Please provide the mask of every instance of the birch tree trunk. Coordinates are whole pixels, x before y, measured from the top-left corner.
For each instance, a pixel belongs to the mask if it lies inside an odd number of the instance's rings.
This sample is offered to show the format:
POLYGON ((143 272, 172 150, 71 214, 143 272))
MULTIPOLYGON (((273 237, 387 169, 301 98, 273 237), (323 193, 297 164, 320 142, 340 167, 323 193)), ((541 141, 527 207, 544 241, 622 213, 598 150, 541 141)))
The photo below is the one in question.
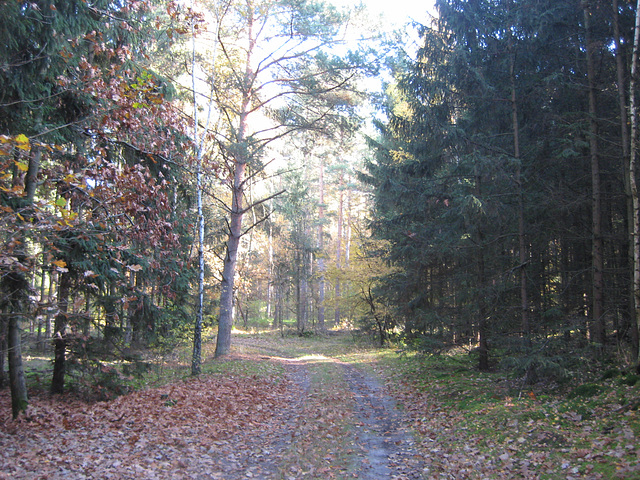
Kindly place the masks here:
POLYGON ((318 258, 317 262, 319 279, 318 284, 318 329, 322 332, 326 331, 325 318, 325 295, 326 281, 325 276, 326 268, 324 254, 324 173, 324 159, 320 157, 319 174, 319 195, 318 218, 318 258))
MULTIPOLYGON (((201 136, 199 134, 197 90, 196 89, 196 55, 195 30, 192 26, 192 83, 194 126, 194 142, 196 149, 196 161, 197 165, 196 180, 196 190, 198 245, 198 281, 197 308, 194 333, 191 372, 194 376, 201 373, 201 336, 204 311, 204 282, 205 272, 204 249, 205 223, 203 208, 203 158, 204 144, 208 128, 210 123, 213 104, 212 102, 214 82, 211 78, 211 91, 209 96, 208 115, 201 136)), ((215 76, 217 45, 215 41, 211 56, 212 75, 215 76)), ((219 31, 221 18, 215 1, 212 6, 212 10, 217 17, 215 35, 219 31)))
MULTIPOLYGON (((274 280, 274 260, 273 237, 273 222, 269 220, 267 236, 268 258, 268 265, 267 288, 267 298, 266 313, 267 319, 272 318, 272 312, 273 294, 274 288, 273 284, 274 280)), ((270 213, 274 210, 270 205, 270 213)))
POLYGON ((0 389, 4 388, 6 380, 5 373, 5 359, 8 353, 7 350, 7 343, 8 321, 0 320, 0 389))
POLYGON ((336 269, 335 292, 335 309, 334 320, 336 328, 340 324, 341 314, 340 306, 341 292, 341 282, 340 278, 342 266, 342 246, 343 234, 344 194, 343 190, 344 178, 344 173, 341 171, 338 186, 339 190, 339 194, 336 243, 336 269))

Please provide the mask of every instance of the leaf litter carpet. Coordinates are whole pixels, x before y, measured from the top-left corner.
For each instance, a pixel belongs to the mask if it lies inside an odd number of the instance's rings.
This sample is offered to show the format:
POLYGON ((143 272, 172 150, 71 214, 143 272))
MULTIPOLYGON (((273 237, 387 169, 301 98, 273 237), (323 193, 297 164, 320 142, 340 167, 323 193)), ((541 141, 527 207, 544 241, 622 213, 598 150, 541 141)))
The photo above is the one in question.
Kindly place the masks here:
POLYGON ((341 478, 406 480, 425 478, 421 456, 416 451, 405 420, 374 375, 351 365, 330 361, 328 365, 315 365, 311 362, 262 357, 262 361, 283 363, 287 375, 257 376, 207 376, 133 393, 108 402, 86 403, 70 395, 55 398, 43 393, 32 398, 27 416, 15 421, 10 419, 8 390, 0 391, 0 479, 256 479, 341 478))

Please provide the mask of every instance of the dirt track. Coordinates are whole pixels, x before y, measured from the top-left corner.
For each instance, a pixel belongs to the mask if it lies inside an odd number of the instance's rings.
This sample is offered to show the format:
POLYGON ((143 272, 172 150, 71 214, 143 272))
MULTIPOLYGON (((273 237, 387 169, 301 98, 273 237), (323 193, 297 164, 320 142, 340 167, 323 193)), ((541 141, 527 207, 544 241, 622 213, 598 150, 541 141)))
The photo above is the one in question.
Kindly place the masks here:
MULTIPOLYGON (((244 342, 248 348, 235 356, 240 361, 272 367, 285 375, 237 377, 226 374, 199 378, 123 396, 114 401, 88 405, 76 399, 37 395, 33 398, 30 416, 18 422, 7 420, 9 413, 1 410, 0 443, 4 458, 0 464, 0 479, 104 479, 249 479, 353 479, 374 480, 424 478, 423 465, 416 451, 403 414, 396 409, 394 401, 386 394, 381 381, 366 365, 356 365, 310 351, 294 353, 265 345, 256 349, 254 339, 238 340, 240 351, 244 342)), ((7 404, 6 392, 0 392, 0 402, 7 404)))

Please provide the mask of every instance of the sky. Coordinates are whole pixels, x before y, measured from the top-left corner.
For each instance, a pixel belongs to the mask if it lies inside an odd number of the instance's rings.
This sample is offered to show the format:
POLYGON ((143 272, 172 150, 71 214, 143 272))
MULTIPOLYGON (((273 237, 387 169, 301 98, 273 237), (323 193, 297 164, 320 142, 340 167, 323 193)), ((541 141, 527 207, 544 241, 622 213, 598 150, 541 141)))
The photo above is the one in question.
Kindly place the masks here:
POLYGON ((374 13, 380 13, 393 24, 400 26, 413 20, 423 23, 426 23, 428 19, 428 11, 433 9, 433 0, 362 0, 362 3, 366 5, 374 13))
MULTIPOLYGON (((393 25, 400 26, 413 20, 426 24, 429 17, 427 11, 433 12, 433 0, 360 0, 369 9, 372 14, 382 14, 384 19, 393 25)), ((330 0, 335 4, 339 6, 353 6, 354 0, 330 0)))

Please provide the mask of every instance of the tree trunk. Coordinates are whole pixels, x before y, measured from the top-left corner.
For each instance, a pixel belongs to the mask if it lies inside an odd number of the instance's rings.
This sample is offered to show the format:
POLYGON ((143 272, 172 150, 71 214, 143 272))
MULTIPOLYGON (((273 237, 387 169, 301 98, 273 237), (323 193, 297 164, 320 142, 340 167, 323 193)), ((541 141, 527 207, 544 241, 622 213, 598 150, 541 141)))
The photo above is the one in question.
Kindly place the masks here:
POLYGON ((612 0, 613 16, 614 40, 616 49, 615 53, 620 119, 620 125, 624 174, 624 184, 626 200, 629 244, 628 253, 628 259, 630 267, 629 290, 631 294, 629 298, 630 326, 632 349, 636 356, 640 350, 640 343, 637 318, 635 313, 634 286, 635 271, 634 267, 634 241, 633 202, 630 179, 630 151, 631 143, 628 123, 630 119, 627 109, 625 80, 626 76, 626 70, 622 50, 619 20, 619 9, 618 0, 612 0))
MULTIPOLYGON (((269 219, 268 228, 268 236, 267 240, 268 246, 268 265, 267 288, 267 296, 266 315, 267 319, 272 318, 273 309, 274 285, 274 260, 273 237, 273 222, 269 219)), ((272 212, 274 208, 270 207, 270 212, 272 212)))
POLYGON ((481 286, 481 291, 479 301, 479 316, 477 336, 478 336, 478 369, 481 371, 489 371, 489 358, 488 335, 488 309, 486 301, 482 292, 485 288, 486 284, 484 258, 484 252, 480 250, 478 261, 478 285, 481 286))
POLYGON ((204 304, 204 276, 205 272, 204 255, 204 235, 205 231, 202 196, 202 155, 200 149, 198 152, 198 161, 197 184, 196 188, 197 202, 198 234, 198 300, 194 332, 191 374, 195 376, 201 374, 201 337, 203 316, 204 304))
POLYGON ((12 413, 14 420, 20 413, 25 411, 28 405, 28 398, 23 367, 21 349, 21 337, 19 325, 19 316, 10 314, 8 326, 8 355, 9 377, 11 391, 12 407, 12 413))
POLYGON ((71 277, 69 272, 65 272, 60 275, 58 298, 58 313, 55 318, 54 329, 54 364, 51 388, 51 393, 56 394, 60 394, 64 393, 64 381, 66 365, 66 352, 67 344, 66 333, 67 319, 69 308, 69 296, 71 288, 71 277))
MULTIPOLYGON (((4 288, 8 292, 8 304, 10 312, 7 328, 7 342, 9 373, 9 381, 11 392, 13 418, 17 417, 19 413, 26 410, 28 403, 28 399, 21 354, 21 339, 18 312, 24 312, 27 308, 26 303, 29 287, 29 283, 22 272, 11 272, 3 278, 4 288)), ((24 183, 25 209, 22 213, 23 217, 31 217, 33 211, 29 211, 34 199, 37 186, 37 178, 40 167, 42 149, 33 149, 29 158, 29 164, 24 183)), ((22 261, 26 258, 26 252, 22 252, 18 255, 22 261)))
POLYGON ((244 180, 246 165, 246 161, 236 163, 234 177, 233 194, 226 253, 224 261, 221 285, 219 321, 215 358, 229 354, 231 343, 231 333, 233 321, 233 305, 235 273, 237 262, 238 249, 240 241, 243 215, 242 200, 244 193, 244 180))
POLYGON ((519 127, 517 97, 515 79, 515 53, 512 51, 510 55, 510 72, 511 94, 512 123, 514 150, 514 157, 517 164, 515 178, 518 194, 518 228, 519 250, 520 295, 521 321, 522 334, 527 344, 529 344, 531 331, 529 315, 529 304, 527 284, 527 276, 526 267, 528 263, 528 255, 525 230, 524 193, 522 174, 522 162, 520 154, 519 127))
POLYGON ((239 243, 242 235, 242 221, 244 213, 243 204, 246 168, 250 158, 247 145, 248 119, 251 109, 251 102, 254 94, 251 90, 255 76, 252 70, 252 59, 253 51, 256 46, 253 30, 253 14, 251 10, 247 15, 248 37, 248 44, 246 53, 242 103, 239 115, 239 124, 235 144, 237 152, 233 153, 233 169, 232 202, 230 210, 229 231, 226 248, 226 253, 223 263, 223 268, 221 284, 219 321, 215 357, 215 359, 230 353, 233 316, 234 287, 239 243))
POLYGON ((0 389, 4 388, 6 382, 5 373, 5 359, 8 353, 7 348, 8 321, 7 319, 0 318, 0 389))
POLYGON ((594 339, 599 349, 603 348, 606 342, 606 335, 604 319, 603 290, 603 267, 602 204, 601 185, 598 146, 598 130, 596 96, 595 69, 593 55, 594 44, 591 35, 589 6, 587 2, 583 2, 585 26, 587 65, 589 112, 589 137, 592 189, 592 311, 594 339))
POLYGON ((338 327, 340 323, 341 315, 340 307, 341 289, 340 277, 342 265, 342 250, 343 228, 344 193, 342 188, 344 184, 344 175, 341 171, 338 187, 339 189, 339 197, 337 225, 336 244, 336 268, 337 276, 335 282, 335 313, 334 318, 335 326, 338 327))
POLYGON ((318 282, 318 329, 322 332, 326 331, 325 318, 325 295, 326 281, 325 276, 326 268, 324 254, 324 194, 324 161, 321 157, 319 169, 319 195, 318 218, 318 254, 317 259, 319 277, 318 282))
MULTIPOLYGON (((630 121, 631 125, 630 144, 629 179, 633 209, 632 214, 633 264, 633 289, 634 307, 633 318, 635 325, 634 335, 638 336, 638 328, 640 328, 640 200, 638 194, 637 176, 638 172, 638 126, 636 86, 638 71, 638 64, 640 53, 640 0, 638 0, 636 7, 636 13, 630 87, 630 121)), ((635 352, 638 373, 640 373, 640 349, 635 352)))

